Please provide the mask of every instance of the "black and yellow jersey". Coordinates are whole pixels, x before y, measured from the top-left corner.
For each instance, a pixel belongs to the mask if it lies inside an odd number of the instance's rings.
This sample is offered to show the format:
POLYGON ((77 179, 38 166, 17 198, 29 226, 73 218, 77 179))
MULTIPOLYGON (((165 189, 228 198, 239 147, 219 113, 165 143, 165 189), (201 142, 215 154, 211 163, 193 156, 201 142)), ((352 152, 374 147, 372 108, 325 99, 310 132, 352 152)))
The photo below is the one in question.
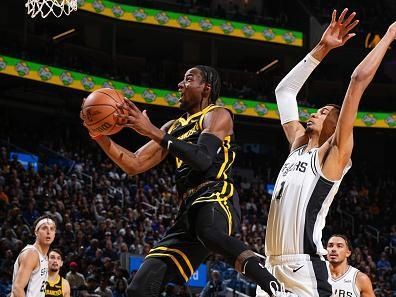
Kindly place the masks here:
POLYGON ((52 282, 48 280, 47 283, 45 291, 45 297, 63 297, 63 279, 62 277, 58 275, 58 278, 53 282, 52 282))
MULTIPOLYGON (((203 183, 209 181, 232 181, 232 165, 235 159, 236 153, 236 146, 234 143, 234 135, 230 135, 225 137, 221 148, 218 152, 214 161, 210 168, 204 172, 194 170, 191 166, 176 157, 176 184, 178 192, 182 193, 203 183)), ((203 129, 203 123, 205 115, 209 112, 217 108, 223 108, 222 106, 214 105, 209 105, 201 111, 189 116, 190 117, 183 116, 173 122, 168 131, 169 134, 179 139, 193 144, 197 144, 198 139, 203 129)))

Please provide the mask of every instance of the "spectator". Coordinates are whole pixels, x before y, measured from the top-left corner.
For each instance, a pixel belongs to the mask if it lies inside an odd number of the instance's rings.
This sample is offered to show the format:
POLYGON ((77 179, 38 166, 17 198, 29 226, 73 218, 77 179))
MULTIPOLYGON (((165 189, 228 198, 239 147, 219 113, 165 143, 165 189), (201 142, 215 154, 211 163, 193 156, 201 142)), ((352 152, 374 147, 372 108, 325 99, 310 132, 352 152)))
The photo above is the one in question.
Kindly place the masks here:
POLYGON ((95 293, 102 297, 113 297, 113 293, 112 292, 108 286, 108 282, 107 278, 103 277, 102 278, 99 285, 95 290, 95 293))
POLYGON ((387 257, 387 254, 384 252, 382 252, 380 258, 377 263, 377 270, 380 274, 381 273, 387 272, 392 270, 392 267, 387 257))
POLYGON ((71 288, 71 290, 77 290, 85 286, 85 279, 83 274, 77 272, 77 268, 78 266, 76 262, 70 262, 69 266, 70 270, 66 275, 66 279, 69 283, 71 288))
POLYGON ((213 270, 210 275, 211 279, 206 285, 202 291, 200 295, 200 297, 225 297, 226 295, 226 288, 224 284, 221 279, 221 275, 219 271, 215 270, 213 270))
POLYGON ((125 282, 121 279, 117 279, 117 281, 116 281, 112 291, 113 295, 113 297, 128 297, 126 293, 126 290, 127 286, 125 282))

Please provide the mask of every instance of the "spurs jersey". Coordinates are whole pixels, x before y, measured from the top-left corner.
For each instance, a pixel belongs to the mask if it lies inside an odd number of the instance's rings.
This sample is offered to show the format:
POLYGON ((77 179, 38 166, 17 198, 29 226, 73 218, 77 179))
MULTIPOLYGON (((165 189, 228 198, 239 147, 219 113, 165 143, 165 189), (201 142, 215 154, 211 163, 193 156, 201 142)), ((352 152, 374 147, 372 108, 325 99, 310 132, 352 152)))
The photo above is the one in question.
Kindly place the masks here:
MULTIPOLYGON (((195 171, 191 166, 176 157, 176 185, 179 193, 183 193, 189 189, 197 186, 207 181, 223 181, 221 180, 232 182, 231 175, 231 171, 232 165, 235 159, 236 152, 235 154, 236 147, 234 144, 234 135, 225 137, 222 147, 220 148, 212 165, 206 172, 195 171)), ((203 123, 205 115, 209 112, 217 108, 224 108, 217 105, 210 105, 204 109, 186 118, 183 116, 173 122, 168 131, 169 134, 181 140, 194 144, 196 144, 203 129, 203 123)))
MULTIPOLYGON (((310 151, 305 151, 307 146, 305 145, 290 153, 279 174, 277 179, 272 197, 268 219, 265 246, 267 256, 273 256, 295 254, 324 255, 328 252, 324 249, 321 241, 322 237, 322 230, 325 224, 325 218, 342 179, 335 181, 329 181, 322 175, 318 154, 318 148, 311 149, 310 151)), ((344 170, 342 178, 350 167, 350 163, 344 170)))
MULTIPOLYGON (((45 297, 45 290, 48 277, 48 261, 45 255, 42 255, 37 248, 33 245, 27 245, 21 252, 20 254, 25 251, 29 249, 33 249, 38 253, 39 257, 39 267, 32 271, 26 290, 26 297, 45 297)), ((19 269, 19 255, 14 265, 13 278, 13 282, 19 269)))
POLYGON ((329 278, 329 282, 332 286, 333 294, 334 297, 360 297, 360 290, 357 288, 356 283, 356 279, 357 275, 359 272, 359 270, 351 266, 349 266, 348 270, 341 276, 340 277, 335 279, 336 278, 331 277, 329 278))

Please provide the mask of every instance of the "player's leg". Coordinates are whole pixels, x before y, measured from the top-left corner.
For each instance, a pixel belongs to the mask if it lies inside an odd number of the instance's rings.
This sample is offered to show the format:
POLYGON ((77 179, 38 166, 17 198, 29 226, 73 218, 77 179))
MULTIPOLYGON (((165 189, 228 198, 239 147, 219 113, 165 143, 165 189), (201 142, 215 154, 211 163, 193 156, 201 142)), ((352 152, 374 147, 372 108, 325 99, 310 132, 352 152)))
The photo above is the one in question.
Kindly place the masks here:
MULTIPOLYGON (((277 257, 267 257, 266 267, 270 269, 271 273, 284 285, 286 289, 291 290, 299 296, 310 297, 328 297, 332 296, 332 288, 328 281, 328 276, 326 262, 317 257, 311 257, 308 255, 285 255, 277 257), (278 258, 278 260, 274 260, 274 258, 278 258)), ((266 296, 261 294, 260 290, 257 290, 257 297, 261 297, 266 296)))
POLYGON ((180 279, 178 273, 173 265, 165 259, 152 257, 153 258, 146 258, 129 285, 127 289, 127 295, 130 297, 158 297, 167 283, 171 282, 181 284, 179 283, 183 283, 180 279))
POLYGON ((180 212, 176 222, 168 231, 165 237, 153 248, 149 252, 141 267, 133 279, 127 290, 129 297, 155 297, 159 296, 166 284, 170 282, 178 284, 183 284, 188 281, 192 274, 207 257, 210 252, 196 238, 192 231, 190 233, 188 214, 188 209, 185 209, 180 212))
POLYGON ((259 258, 240 241, 234 237, 230 236, 231 232, 230 227, 230 215, 236 214, 232 210, 232 205, 227 206, 223 201, 223 206, 216 202, 210 202, 198 208, 194 219, 195 231, 198 239, 210 250, 225 256, 230 265, 235 266, 236 270, 260 285, 263 290, 272 295, 274 290, 273 287, 278 288, 282 288, 274 276, 270 274, 266 268, 260 263, 259 258), (224 206, 226 210, 222 207, 224 206))

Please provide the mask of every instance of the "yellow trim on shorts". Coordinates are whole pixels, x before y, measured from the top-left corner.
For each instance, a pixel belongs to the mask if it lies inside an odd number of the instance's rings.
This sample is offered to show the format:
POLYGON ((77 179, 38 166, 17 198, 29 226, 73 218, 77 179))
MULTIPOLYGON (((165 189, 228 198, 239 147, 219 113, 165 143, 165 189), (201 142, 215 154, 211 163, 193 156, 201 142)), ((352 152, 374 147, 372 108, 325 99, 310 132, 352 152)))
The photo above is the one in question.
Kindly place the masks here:
POLYGON ((153 251, 160 250, 174 252, 178 254, 183 258, 187 265, 190 270, 191 274, 191 276, 194 272, 194 270, 191 264, 191 263, 186 255, 180 250, 174 248, 170 248, 161 246, 160 247, 154 248, 150 250, 150 254, 153 251))
POLYGON ((223 195, 225 193, 227 185, 227 182, 224 181, 223 186, 221 192, 222 193, 216 192, 213 193, 209 196, 203 196, 196 199, 192 204, 193 206, 195 203, 206 202, 214 202, 218 201, 219 197, 219 195, 223 195), (216 197, 217 198, 212 198, 212 197, 216 197))
POLYGON ((233 184, 230 183, 230 184, 225 181, 224 182, 223 187, 220 193, 218 192, 211 194, 213 195, 198 198, 191 204, 193 205, 197 203, 211 202, 215 202, 219 203, 219 204, 225 212, 228 220, 228 232, 230 236, 232 232, 232 216, 231 212, 227 203, 228 199, 234 194, 234 188, 233 184), (225 194, 228 184, 231 188, 229 194, 223 197, 220 197, 225 194), (217 198, 210 198, 214 196, 217 198))
POLYGON ((224 210, 225 211, 228 218, 228 235, 231 235, 232 231, 232 216, 231 212, 227 203, 229 198, 232 197, 232 196, 234 192, 234 186, 231 184, 230 183, 231 189, 229 195, 227 195, 223 201, 217 201, 224 210))
POLYGON ((188 278, 183 269, 181 265, 177 259, 172 255, 171 254, 157 253, 147 254, 146 258, 151 257, 167 257, 171 258, 171 259, 177 267, 182 276, 185 280, 187 282, 189 278, 188 278))

